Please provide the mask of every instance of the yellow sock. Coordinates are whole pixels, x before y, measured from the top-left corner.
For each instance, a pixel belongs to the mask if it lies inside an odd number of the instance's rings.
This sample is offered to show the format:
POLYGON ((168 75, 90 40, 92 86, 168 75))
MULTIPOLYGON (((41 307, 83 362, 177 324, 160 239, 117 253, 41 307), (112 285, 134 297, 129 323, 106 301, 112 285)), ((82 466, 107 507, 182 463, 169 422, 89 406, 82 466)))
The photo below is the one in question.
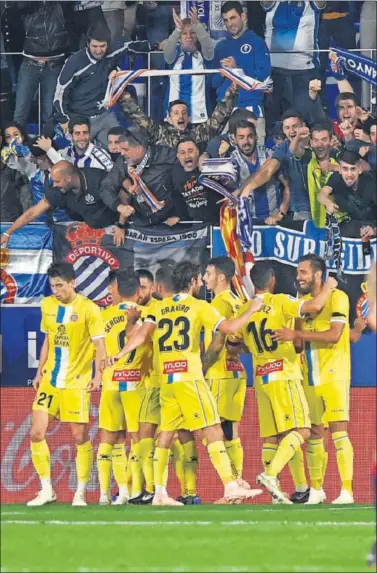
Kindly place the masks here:
POLYGON ((198 460, 198 454, 195 440, 193 440, 182 444, 183 453, 184 457, 184 472, 186 488, 186 492, 185 495, 192 496, 197 496, 197 482, 198 460))
POLYGON ((112 455, 112 468, 114 477, 118 487, 127 487, 127 457, 125 449, 125 443, 120 443, 113 446, 112 455))
POLYGON ((186 495, 185 467, 184 458, 184 451, 182 446, 178 439, 173 441, 171 448, 172 463, 175 472, 180 484, 181 491, 181 495, 184 496, 186 495))
POLYGON ((262 452, 262 461, 265 473, 268 469, 275 455, 278 448, 278 445, 273 443, 263 443, 262 452))
POLYGON ((321 489, 323 482, 323 478, 324 458, 326 454, 323 439, 310 439, 307 443, 307 461, 310 478, 310 483, 312 488, 317 489, 321 489))
POLYGON ((145 438, 140 441, 140 461, 142 469, 146 484, 146 490, 151 493, 155 492, 154 491, 154 484, 153 461, 153 455, 155 446, 155 442, 153 438, 145 438))
POLYGON ((227 453, 225 445, 223 441, 217 441, 208 444, 207 449, 211 462, 216 470, 220 478, 224 485, 225 485, 235 480, 234 479, 232 469, 229 457, 227 453))
POLYGON ((292 431, 285 436, 282 440, 279 445, 276 453, 273 459, 270 464, 268 469, 266 473, 271 476, 276 477, 280 474, 282 470, 287 464, 293 456, 296 451, 300 448, 304 441, 300 433, 296 431, 292 431))
POLYGON ((336 453, 338 469, 342 484, 342 488, 352 494, 353 492, 352 488, 353 474, 353 448, 347 432, 344 431, 340 432, 335 432, 331 435, 336 449, 336 453))
POLYGON ((243 469, 243 460, 244 456, 243 447, 240 438, 236 438, 236 439, 225 441, 226 450, 230 460, 234 479, 237 479, 237 477, 242 477, 243 469))
POLYGON ((289 462, 289 467, 290 471, 295 487, 295 491, 306 491, 308 486, 305 471, 304 460, 304 456, 303 452, 300 447, 295 453, 289 462))
POLYGON ((76 467, 78 484, 87 484, 90 479, 93 462, 93 448, 91 443, 92 442, 88 441, 83 444, 77 445, 76 467))
POLYGON ((45 440, 38 442, 31 442, 31 456, 34 467, 41 481, 42 487, 44 485, 51 484, 50 456, 49 446, 45 440))
POLYGON ((324 483, 326 474, 327 467, 328 461, 328 453, 329 452, 325 451, 325 454, 323 458, 323 463, 322 472, 323 480, 321 486, 322 487, 324 483))
POLYGON ((111 471, 112 461, 112 456, 113 446, 107 443, 100 443, 98 448, 97 457, 98 479, 99 477, 100 490, 101 494, 107 494, 110 488, 111 471))
POLYGON ((135 497, 141 494, 143 490, 144 484, 144 478, 141 466, 140 459, 140 443, 135 443, 134 441, 129 457, 131 465, 132 483, 132 492, 131 497, 135 497))
POLYGON ((170 450, 165 448, 156 447, 154 453, 153 463, 156 492, 159 493, 158 489, 161 488, 166 489, 166 468, 168 465, 170 450))

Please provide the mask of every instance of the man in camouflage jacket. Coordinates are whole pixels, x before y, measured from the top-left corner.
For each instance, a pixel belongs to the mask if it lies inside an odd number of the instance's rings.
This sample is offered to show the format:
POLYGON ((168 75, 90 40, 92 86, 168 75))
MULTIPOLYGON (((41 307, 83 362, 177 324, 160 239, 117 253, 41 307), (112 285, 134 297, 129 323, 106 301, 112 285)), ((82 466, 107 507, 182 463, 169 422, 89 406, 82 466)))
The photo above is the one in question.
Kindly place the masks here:
POLYGON ((207 122, 193 125, 190 121, 187 104, 180 100, 171 101, 169 105, 167 121, 162 124, 157 123, 147 116, 138 104, 126 90, 123 95, 120 101, 121 108, 127 116, 137 127, 146 129, 150 137, 150 143, 158 144, 162 144, 173 148, 177 148, 179 142, 184 139, 191 138, 196 141, 201 151, 204 151, 205 147, 209 140, 222 132, 233 110, 238 92, 238 86, 233 82, 226 92, 223 99, 219 101, 212 115, 207 122))

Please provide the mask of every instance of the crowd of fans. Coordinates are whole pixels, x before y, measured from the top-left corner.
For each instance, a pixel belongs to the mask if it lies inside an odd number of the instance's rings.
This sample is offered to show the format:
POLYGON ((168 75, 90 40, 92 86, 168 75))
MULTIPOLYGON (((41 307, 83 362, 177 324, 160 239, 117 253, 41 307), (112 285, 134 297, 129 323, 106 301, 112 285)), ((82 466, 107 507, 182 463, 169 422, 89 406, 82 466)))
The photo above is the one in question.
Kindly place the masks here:
MULTIPOLYGON (((357 46, 350 2, 279 2, 267 0, 258 3, 224 2, 220 11, 228 36, 218 41, 213 40, 193 7, 186 18, 181 17, 178 2, 135 2, 84 0, 77 2, 2 2, 1 119, 1 221, 13 223, 0 240, 5 245, 14 231, 31 221, 83 220, 94 228, 114 225, 114 243, 124 243, 126 225, 173 227, 184 220, 219 224, 220 196, 200 182, 201 171, 209 158, 224 158, 236 169, 237 179, 234 196, 248 197, 253 218, 261 224, 275 225, 281 222, 313 220, 318 227, 325 227, 326 213, 335 214, 343 234, 369 240, 376 235, 377 202, 376 187, 376 120, 370 112, 370 96, 355 78, 340 78, 335 103, 337 119, 330 119, 326 94, 326 62, 316 51, 318 44, 327 49, 332 36, 345 49, 357 46), (146 66, 142 59, 150 52, 151 67, 184 70, 215 68, 242 69, 246 75, 261 81, 273 77, 273 92, 247 91, 220 74, 196 75, 176 75, 151 79, 151 90, 158 112, 145 113, 142 95, 143 82, 128 87, 113 110, 102 106, 109 78, 114 70, 146 66), (41 96, 40 132, 34 138, 29 131, 35 114, 34 99, 39 85, 41 96), (22 37, 22 58, 5 56, 8 51, 15 51, 22 37), (12 85, 18 87, 12 103, 12 85)), ((360 30, 360 44, 365 48, 375 46, 375 35, 365 30, 369 45, 360 30)), ((373 2, 364 2, 361 14, 361 29, 367 12, 370 23, 373 2)))

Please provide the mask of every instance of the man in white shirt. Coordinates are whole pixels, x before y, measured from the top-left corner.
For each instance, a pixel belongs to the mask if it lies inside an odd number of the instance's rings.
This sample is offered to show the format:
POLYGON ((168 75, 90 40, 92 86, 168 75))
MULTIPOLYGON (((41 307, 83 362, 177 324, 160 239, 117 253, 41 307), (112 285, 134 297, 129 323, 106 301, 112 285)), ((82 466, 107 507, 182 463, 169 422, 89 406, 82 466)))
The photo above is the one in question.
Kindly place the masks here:
POLYGON ((89 133, 90 135, 90 119, 83 117, 77 117, 70 120, 68 129, 72 139, 72 146, 67 147, 58 151, 53 148, 51 139, 41 136, 37 141, 37 146, 45 152, 53 164, 63 160, 67 160, 79 168, 93 168, 102 169, 109 171, 112 169, 113 163, 108 152, 90 142, 89 133))

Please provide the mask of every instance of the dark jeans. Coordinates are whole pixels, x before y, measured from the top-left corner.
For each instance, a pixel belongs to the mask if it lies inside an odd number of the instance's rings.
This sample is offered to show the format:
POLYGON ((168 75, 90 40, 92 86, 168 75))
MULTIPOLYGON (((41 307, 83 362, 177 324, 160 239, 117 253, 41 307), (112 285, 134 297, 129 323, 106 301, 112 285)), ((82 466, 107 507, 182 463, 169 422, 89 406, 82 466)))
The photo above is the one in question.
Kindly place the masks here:
POLYGON ((308 107, 309 93, 309 84, 311 80, 319 77, 318 69, 313 69, 309 70, 295 71, 278 68, 272 68, 273 92, 266 95, 265 104, 265 109, 267 128, 268 132, 272 128, 273 124, 281 120, 281 116, 287 109, 292 108, 296 109, 305 113, 308 107))
POLYGON ((18 79, 16 101, 14 116, 14 120, 23 125, 27 123, 33 99, 39 84, 41 85, 42 103, 42 122, 44 125, 53 123, 53 102, 57 81, 59 75, 63 64, 63 60, 52 62, 37 62, 25 57, 23 61, 19 72, 18 79))

